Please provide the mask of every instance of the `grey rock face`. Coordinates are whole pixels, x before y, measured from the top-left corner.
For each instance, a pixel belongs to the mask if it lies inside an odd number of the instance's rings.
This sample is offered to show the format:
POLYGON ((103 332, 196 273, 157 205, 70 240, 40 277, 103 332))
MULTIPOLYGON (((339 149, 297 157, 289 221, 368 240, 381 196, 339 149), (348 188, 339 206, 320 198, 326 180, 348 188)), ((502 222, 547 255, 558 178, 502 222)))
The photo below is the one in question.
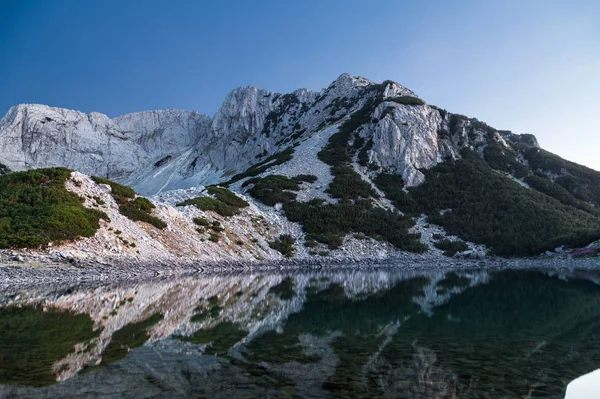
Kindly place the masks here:
POLYGON ((197 142, 209 126, 210 118, 195 111, 169 110, 136 113, 113 119, 99 113, 85 114, 81 112, 33 104, 35 105, 19 105, 11 108, 5 117, 0 120, 0 162, 13 170, 22 170, 37 167, 47 167, 62 166, 79 170, 86 173, 100 175, 119 180, 125 179, 140 167, 153 162, 166 154, 177 152, 197 142))
MULTIPOLYGON (((386 171, 400 174, 408 185, 420 184, 425 179, 420 169, 433 167, 445 158, 456 159, 461 149, 467 147, 481 150, 489 139, 487 132, 474 122, 427 105, 405 105, 391 100, 401 97, 418 97, 409 89, 390 81, 377 84, 364 78, 343 74, 327 88, 318 93, 304 89, 283 95, 249 86, 236 89, 229 94, 213 118, 195 111, 177 110, 145 111, 114 118, 95 112, 87 114, 76 111, 34 104, 14 106, 0 121, 0 164, 14 171, 40 167, 64 166, 88 174, 104 176, 132 186, 140 193, 148 195, 168 190, 217 183, 316 133, 341 122, 377 96, 383 100, 372 113, 373 120, 359 128, 360 136, 373 143, 367 153, 369 162, 386 171)), ((530 145, 538 145, 534 136, 500 132, 494 139, 500 142, 525 142, 530 145)))

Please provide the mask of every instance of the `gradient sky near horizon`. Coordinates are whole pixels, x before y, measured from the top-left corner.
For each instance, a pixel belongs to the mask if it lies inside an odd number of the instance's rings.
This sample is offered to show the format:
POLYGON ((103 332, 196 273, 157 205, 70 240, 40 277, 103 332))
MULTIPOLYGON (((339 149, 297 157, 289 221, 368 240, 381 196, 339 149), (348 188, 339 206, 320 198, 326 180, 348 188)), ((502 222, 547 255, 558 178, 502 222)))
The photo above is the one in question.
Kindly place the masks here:
POLYGON ((430 0, 426 1, 342 0, 169 1, 99 0, 0 0, 0 115, 18 103, 40 103, 88 112, 99 111, 112 117, 141 110, 173 108, 193 109, 213 115, 231 89, 249 84, 281 93, 304 87, 315 90, 326 87, 343 72, 363 76, 375 81, 394 80, 416 92, 429 103, 482 120, 497 128, 535 134, 543 147, 568 159, 600 170, 600 3, 596 0, 430 0))

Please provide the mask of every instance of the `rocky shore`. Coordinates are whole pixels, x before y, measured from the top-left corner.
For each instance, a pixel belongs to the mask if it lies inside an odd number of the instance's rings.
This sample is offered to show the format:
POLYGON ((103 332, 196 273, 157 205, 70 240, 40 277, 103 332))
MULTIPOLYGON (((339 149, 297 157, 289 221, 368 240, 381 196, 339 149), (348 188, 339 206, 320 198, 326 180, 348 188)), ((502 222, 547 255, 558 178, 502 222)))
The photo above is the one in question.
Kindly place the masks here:
POLYGON ((410 270, 424 269, 445 271, 450 270, 481 269, 493 270, 509 268, 522 269, 533 268, 556 269, 600 269, 600 262, 597 257, 578 259, 568 258, 528 259, 524 258, 510 259, 497 258, 471 259, 441 258, 408 254, 404 256, 385 259, 368 259, 354 258, 251 261, 224 260, 217 262, 191 262, 181 261, 176 263, 158 262, 151 263, 135 262, 112 264, 93 262, 84 263, 80 261, 73 262, 69 259, 62 259, 54 263, 43 263, 22 259, 19 255, 7 258, 6 253, 0 263, 0 289, 5 290, 35 285, 50 284, 112 283, 119 281, 141 281, 164 278, 170 276, 232 274, 273 273, 284 273, 314 270, 345 270, 391 269, 410 270))

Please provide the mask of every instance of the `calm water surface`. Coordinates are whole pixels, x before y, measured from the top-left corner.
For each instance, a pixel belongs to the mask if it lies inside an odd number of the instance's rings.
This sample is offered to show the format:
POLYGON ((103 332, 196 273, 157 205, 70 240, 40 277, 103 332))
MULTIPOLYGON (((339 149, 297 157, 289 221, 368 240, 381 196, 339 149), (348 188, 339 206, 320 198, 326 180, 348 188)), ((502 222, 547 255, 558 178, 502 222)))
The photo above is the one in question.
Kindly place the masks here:
POLYGON ((94 286, 45 287, 0 294, 0 397, 77 397, 176 398, 191 397, 224 398, 353 398, 563 398, 569 382, 600 367, 600 289, 598 275, 591 272, 506 271, 412 272, 378 270, 374 271, 301 273, 288 275, 266 274, 165 279, 151 282, 94 286))

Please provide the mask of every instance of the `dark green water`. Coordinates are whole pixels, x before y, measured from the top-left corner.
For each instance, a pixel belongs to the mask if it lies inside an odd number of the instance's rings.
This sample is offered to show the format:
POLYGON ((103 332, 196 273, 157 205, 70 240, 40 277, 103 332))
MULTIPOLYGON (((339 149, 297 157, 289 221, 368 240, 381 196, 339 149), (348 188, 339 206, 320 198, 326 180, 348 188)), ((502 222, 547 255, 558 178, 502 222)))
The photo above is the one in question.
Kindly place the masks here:
POLYGON ((491 273, 480 271, 448 273, 373 271, 280 275, 218 276, 100 287, 71 287, 67 290, 41 289, 26 291, 3 298, 0 317, 0 397, 186 397, 477 398, 563 398, 569 382, 600 367, 600 288, 596 274, 587 272, 502 271, 491 273))

